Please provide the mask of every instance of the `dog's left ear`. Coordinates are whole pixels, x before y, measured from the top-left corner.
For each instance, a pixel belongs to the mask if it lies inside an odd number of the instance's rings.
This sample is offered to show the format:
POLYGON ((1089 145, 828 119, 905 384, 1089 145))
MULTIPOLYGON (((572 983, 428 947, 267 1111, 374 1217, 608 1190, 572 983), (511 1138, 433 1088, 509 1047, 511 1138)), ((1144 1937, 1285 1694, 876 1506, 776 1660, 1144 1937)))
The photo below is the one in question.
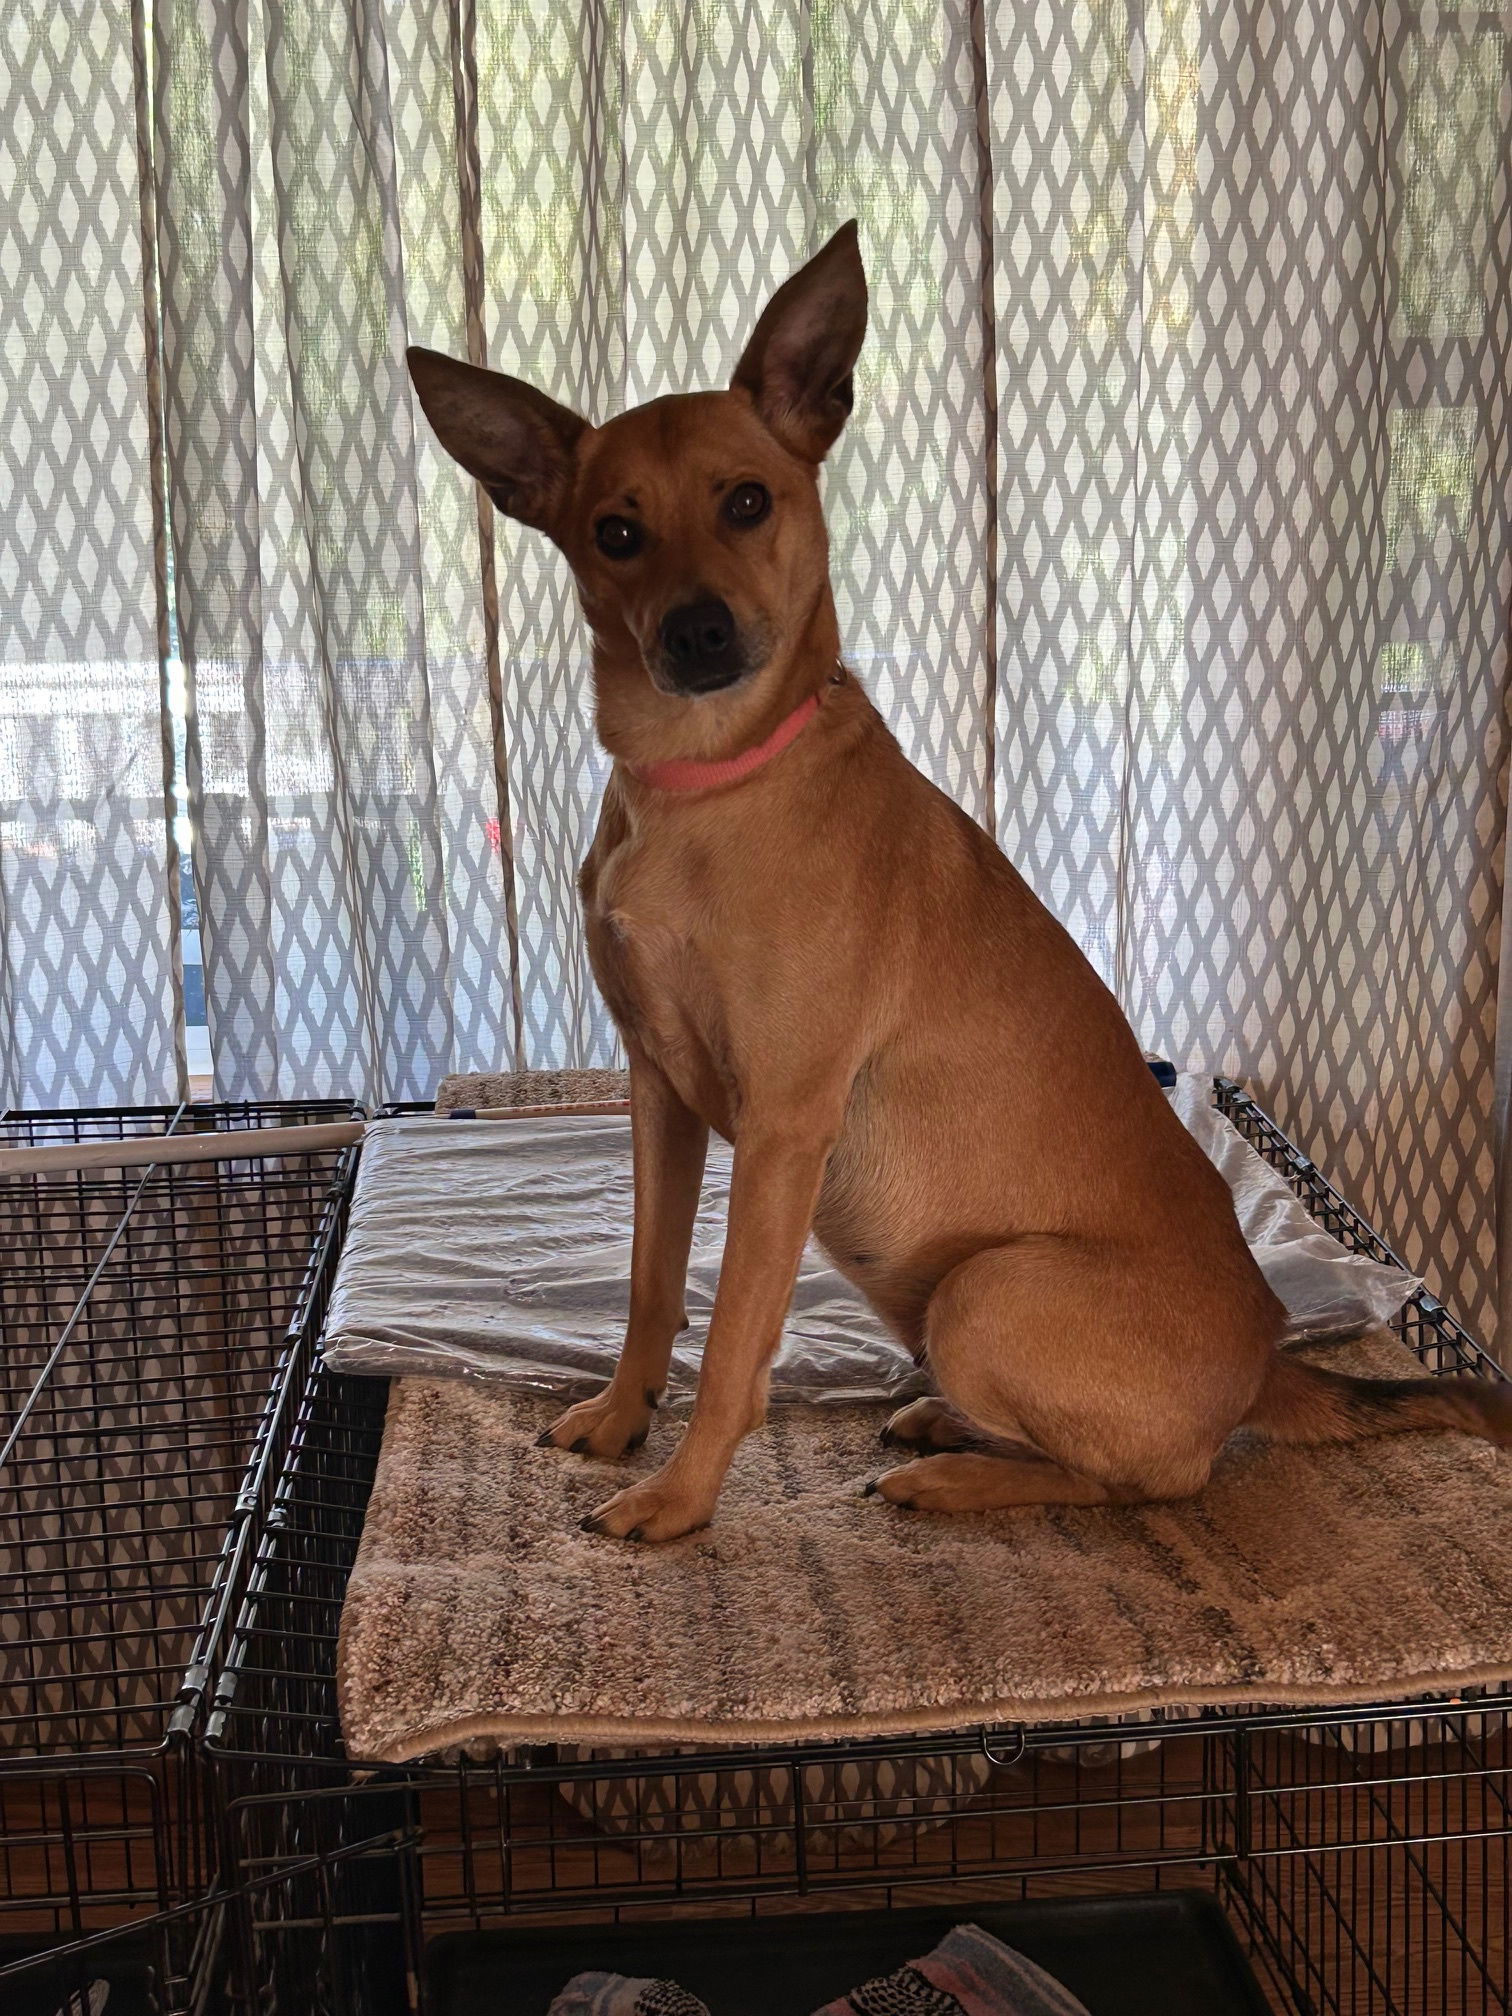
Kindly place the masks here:
POLYGON ((748 390, 765 425, 789 451, 812 463, 821 462, 845 424, 853 403, 852 373, 867 330, 867 287, 854 219, 843 226, 818 253, 777 291, 762 315, 733 375, 732 386, 748 390))

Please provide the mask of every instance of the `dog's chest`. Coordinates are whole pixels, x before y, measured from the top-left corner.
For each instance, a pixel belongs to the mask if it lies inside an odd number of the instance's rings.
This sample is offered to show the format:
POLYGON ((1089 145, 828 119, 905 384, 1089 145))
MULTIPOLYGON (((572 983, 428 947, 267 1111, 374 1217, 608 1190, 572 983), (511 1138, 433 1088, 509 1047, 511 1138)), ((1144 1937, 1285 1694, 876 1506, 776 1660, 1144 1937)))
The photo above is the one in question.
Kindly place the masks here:
POLYGON ((700 941, 697 892, 690 880, 627 835, 600 830, 580 878, 590 960, 598 986, 622 1035, 662 1071, 687 1105, 719 1131, 729 1135, 740 1100, 731 1066, 728 1024, 716 973, 700 941))

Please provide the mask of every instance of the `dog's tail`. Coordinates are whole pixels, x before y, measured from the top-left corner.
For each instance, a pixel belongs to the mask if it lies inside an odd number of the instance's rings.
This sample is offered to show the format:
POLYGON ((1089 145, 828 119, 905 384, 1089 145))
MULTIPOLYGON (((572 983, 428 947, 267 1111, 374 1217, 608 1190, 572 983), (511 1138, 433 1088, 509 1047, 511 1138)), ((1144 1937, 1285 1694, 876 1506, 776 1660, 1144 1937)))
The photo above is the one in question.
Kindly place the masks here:
POLYGON ((1322 1369, 1286 1353, 1278 1353, 1272 1358, 1256 1401, 1243 1424, 1266 1439, 1291 1444, 1339 1443, 1416 1430, 1455 1429, 1512 1449, 1512 1383, 1466 1376, 1383 1379, 1344 1375, 1322 1369))

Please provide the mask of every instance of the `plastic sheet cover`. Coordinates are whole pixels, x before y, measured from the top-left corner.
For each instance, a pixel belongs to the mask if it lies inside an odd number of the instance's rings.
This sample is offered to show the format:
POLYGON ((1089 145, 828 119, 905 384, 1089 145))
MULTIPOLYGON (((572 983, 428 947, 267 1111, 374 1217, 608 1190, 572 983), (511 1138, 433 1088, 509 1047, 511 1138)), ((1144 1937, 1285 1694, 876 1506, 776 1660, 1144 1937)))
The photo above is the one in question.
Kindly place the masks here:
MULTIPOLYGON (((336 1370, 393 1376, 480 1377, 562 1397, 579 1397, 608 1381, 619 1351, 627 1313, 633 1203, 629 1119, 621 1116, 472 1121, 420 1116, 375 1122, 366 1137, 347 1239, 327 1318, 325 1359, 336 1370)), ((1207 1078, 1182 1078, 1171 1093, 1176 1109, 1230 1182, 1244 1232, 1299 1334, 1316 1335, 1387 1320, 1417 1284, 1404 1272, 1349 1255, 1311 1220, 1282 1180, 1212 1108, 1207 1078)), ((811 1246, 805 1254, 771 1382, 773 1402, 902 1399, 927 1389, 927 1381, 847 1282, 811 1246)), ((689 1325, 674 1348, 667 1394, 670 1405, 691 1403, 715 1293, 724 1238, 732 1150, 711 1140, 685 1292, 689 1325)))

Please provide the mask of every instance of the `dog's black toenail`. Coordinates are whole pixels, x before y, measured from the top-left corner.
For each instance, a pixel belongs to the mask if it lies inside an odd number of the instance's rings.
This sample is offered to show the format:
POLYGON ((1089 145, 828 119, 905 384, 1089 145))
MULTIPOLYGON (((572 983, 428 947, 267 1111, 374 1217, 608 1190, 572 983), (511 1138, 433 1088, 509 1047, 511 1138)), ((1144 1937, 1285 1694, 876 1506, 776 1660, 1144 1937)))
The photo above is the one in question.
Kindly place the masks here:
POLYGON ((863 1487, 862 1496, 878 1495, 879 1491, 879 1481, 876 1479, 871 1479, 863 1487))
POLYGON ((659 1406, 659 1398, 656 1389, 646 1389, 645 1400, 648 1407, 655 1411, 659 1406))
POLYGON ((535 1447, 550 1447, 555 1446, 553 1439, 553 1433, 552 1429, 547 1429, 535 1438, 535 1447))
POLYGON ((644 1539, 644 1530, 642 1526, 636 1525, 625 1537, 632 1542, 638 1542, 644 1539))
POLYGON ((587 1515, 580 1522, 580 1530, 590 1533, 601 1533, 602 1529, 595 1515, 587 1515))
POLYGON ((588 1449, 589 1437, 584 1435, 573 1442, 570 1447, 572 1453, 581 1453, 588 1449))

